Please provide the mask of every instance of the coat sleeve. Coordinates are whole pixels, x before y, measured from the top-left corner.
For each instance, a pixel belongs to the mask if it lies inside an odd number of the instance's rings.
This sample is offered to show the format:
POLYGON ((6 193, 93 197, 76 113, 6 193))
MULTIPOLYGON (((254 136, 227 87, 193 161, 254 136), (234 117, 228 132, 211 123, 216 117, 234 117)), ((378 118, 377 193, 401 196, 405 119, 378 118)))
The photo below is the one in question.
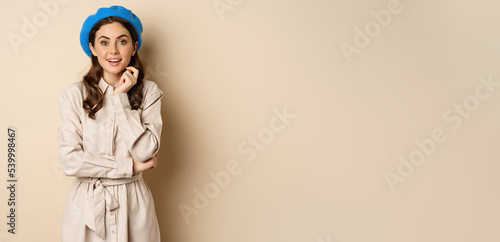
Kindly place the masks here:
POLYGON ((83 149, 82 124, 78 110, 82 108, 75 104, 80 102, 76 99, 81 99, 81 95, 74 95, 79 91, 77 87, 72 86, 60 93, 59 98, 60 110, 59 143, 58 150, 61 166, 64 173, 69 176, 82 177, 93 177, 122 178, 131 177, 133 172, 132 157, 127 157, 111 156, 103 157, 87 152, 83 149))
POLYGON ((112 100, 116 116, 118 129, 121 133, 125 143, 133 158, 142 162, 147 160, 154 156, 159 151, 162 126, 161 107, 161 99, 164 95, 155 82, 148 81, 150 85, 144 85, 145 91, 143 99, 142 113, 138 110, 132 110, 127 93, 119 93, 113 96, 112 100))

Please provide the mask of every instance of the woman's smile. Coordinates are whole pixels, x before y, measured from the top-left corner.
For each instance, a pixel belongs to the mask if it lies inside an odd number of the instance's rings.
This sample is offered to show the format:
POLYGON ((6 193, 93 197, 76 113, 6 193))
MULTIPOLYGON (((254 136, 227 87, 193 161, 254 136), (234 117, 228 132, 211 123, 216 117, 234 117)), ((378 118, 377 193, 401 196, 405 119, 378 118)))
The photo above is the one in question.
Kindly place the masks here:
POLYGON ((108 58, 107 60, 110 65, 112 66, 116 66, 120 64, 122 60, 121 58, 108 58))

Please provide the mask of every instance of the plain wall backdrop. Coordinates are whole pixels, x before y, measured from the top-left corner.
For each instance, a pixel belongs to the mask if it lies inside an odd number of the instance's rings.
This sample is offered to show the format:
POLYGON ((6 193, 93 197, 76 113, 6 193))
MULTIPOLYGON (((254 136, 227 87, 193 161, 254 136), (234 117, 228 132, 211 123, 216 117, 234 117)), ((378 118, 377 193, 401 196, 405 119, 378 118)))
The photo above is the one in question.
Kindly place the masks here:
POLYGON ((499 2, 491 0, 468 1, 462 0, 311 0, 180 0, 156 1, 2 0, 0 13, 1 81, 0 184, 6 184, 0 191, 0 241, 60 241, 62 211, 69 186, 74 178, 63 175, 58 160, 59 93, 72 82, 79 81, 91 62, 79 46, 79 32, 84 19, 99 8, 117 4, 131 9, 143 22, 143 48, 138 52, 147 65, 147 79, 155 81, 165 93, 162 103, 163 127, 158 169, 143 172, 154 199, 164 242, 257 242, 275 241, 300 242, 343 242, 500 241, 500 211, 500 70, 500 27, 499 2), (7 234, 8 197, 7 182, 7 127, 16 127, 17 133, 16 235, 7 234))

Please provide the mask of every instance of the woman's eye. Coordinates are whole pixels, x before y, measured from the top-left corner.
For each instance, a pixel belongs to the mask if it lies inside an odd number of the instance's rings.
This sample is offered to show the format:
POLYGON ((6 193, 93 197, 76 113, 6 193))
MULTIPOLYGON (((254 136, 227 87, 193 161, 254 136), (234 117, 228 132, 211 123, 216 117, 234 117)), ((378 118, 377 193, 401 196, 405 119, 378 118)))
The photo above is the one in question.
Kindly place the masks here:
POLYGON ((101 45, 107 45, 109 43, 105 41, 103 41, 99 43, 101 43, 101 45))
POLYGON ((124 40, 122 40, 118 42, 121 44, 126 44, 128 42, 124 40))

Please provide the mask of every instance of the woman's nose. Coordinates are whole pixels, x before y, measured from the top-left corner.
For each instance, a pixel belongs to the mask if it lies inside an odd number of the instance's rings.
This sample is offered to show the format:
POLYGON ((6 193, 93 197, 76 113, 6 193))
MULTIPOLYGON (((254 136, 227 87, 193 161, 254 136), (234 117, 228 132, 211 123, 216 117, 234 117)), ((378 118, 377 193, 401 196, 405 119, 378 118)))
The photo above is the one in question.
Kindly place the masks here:
POLYGON ((118 52, 118 47, 117 49, 116 45, 111 45, 110 52, 110 53, 117 54, 118 52))

